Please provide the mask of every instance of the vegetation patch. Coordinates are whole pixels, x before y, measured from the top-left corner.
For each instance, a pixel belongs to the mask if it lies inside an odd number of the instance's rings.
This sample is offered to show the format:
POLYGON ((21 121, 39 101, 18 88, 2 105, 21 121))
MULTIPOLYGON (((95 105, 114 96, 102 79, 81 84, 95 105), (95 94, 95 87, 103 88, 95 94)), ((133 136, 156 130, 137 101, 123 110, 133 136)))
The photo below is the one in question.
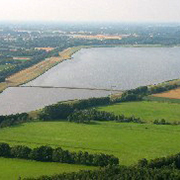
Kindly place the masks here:
POLYGON ((24 145, 28 146, 32 148, 47 145, 55 148, 60 146, 64 149, 77 152, 80 151, 88 151, 89 153, 96 154, 104 153, 105 154, 112 154, 120 159, 120 165, 128 165, 136 163, 140 159, 144 158, 151 159, 168 155, 178 153, 180 148, 180 126, 170 126, 147 124, 126 123, 106 122, 98 122, 100 121, 89 124, 81 124, 65 122, 39 122, 25 123, 19 126, 15 127, 10 127, 1 129, 0 134, 1 142, 5 142, 11 145, 24 145))
POLYGON ((64 150, 60 147, 53 149, 52 147, 48 146, 43 146, 37 147, 32 149, 27 146, 22 145, 18 145, 11 147, 6 143, 0 143, 0 156, 2 157, 17 158, 24 159, 28 159, 45 162, 56 162, 72 164, 81 164, 95 166, 99 166, 103 167, 109 165, 118 165, 120 160, 112 155, 102 154, 104 153, 98 154, 90 154, 87 152, 83 152, 81 151, 77 153, 75 152, 71 152, 67 150, 64 150))
POLYGON ((142 119, 142 121, 149 122, 154 122, 155 119, 161 120, 159 119, 164 119, 168 122, 180 121, 180 110, 179 112, 180 105, 178 104, 166 103, 162 102, 150 101, 140 101, 138 102, 128 102, 120 103, 102 107, 99 107, 98 110, 103 111, 112 112, 116 115, 120 115, 123 114, 126 116, 133 116, 138 117, 142 119))
POLYGON ((163 102, 170 103, 175 103, 179 104, 180 103, 180 99, 174 99, 162 97, 159 97, 151 95, 149 96, 147 96, 143 98, 144 100, 149 101, 163 102))
POLYGON ((47 52, 41 54, 30 61, 24 61, 28 63, 26 65, 25 63, 21 64, 22 67, 17 66, 16 68, 10 71, 9 70, 6 72, 1 72, 0 74, 0 81, 1 79, 0 87, 0 91, 4 90, 5 89, 9 86, 17 86, 28 82, 39 76, 45 72, 49 69, 66 59, 72 58, 71 57, 71 55, 78 50, 82 48, 80 47, 73 47, 71 48, 66 49, 58 54, 56 54, 60 57, 54 57, 46 58, 50 56, 49 55, 47 52), (2 82, 5 81, 5 77, 6 78, 6 82, 2 82), (1 78, 2 75, 3 78, 1 78))
POLYGON ((156 97, 161 97, 173 99, 180 99, 180 90, 178 87, 178 89, 167 91, 169 92, 165 92, 152 95, 156 97))
POLYGON ((30 177, 36 177, 44 175, 53 175, 58 173, 71 172, 75 172, 81 170, 92 170, 96 168, 92 166, 86 166, 69 164, 65 164, 49 162, 40 162, 28 160, 18 159, 4 158, 0 158, 1 171, 0 172, 0 179, 5 180, 16 180, 21 177, 21 178, 30 177))

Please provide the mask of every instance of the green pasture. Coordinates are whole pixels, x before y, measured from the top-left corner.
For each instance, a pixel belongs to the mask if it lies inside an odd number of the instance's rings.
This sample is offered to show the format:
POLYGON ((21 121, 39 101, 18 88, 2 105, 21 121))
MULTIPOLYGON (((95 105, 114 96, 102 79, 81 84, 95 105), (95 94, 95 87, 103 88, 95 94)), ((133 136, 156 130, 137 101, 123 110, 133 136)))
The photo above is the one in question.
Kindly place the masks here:
POLYGON ((36 147, 42 145, 49 145, 53 147, 61 147, 73 151, 80 151, 78 150, 87 151, 93 153, 101 153, 112 154, 120 158, 120 164, 129 165, 135 163, 141 158, 145 158, 150 159, 165 156, 176 153, 180 152, 180 126, 164 125, 143 124, 129 123, 103 122, 93 122, 90 124, 79 124, 67 122, 36 122, 32 123, 26 123, 16 127, 11 127, 5 128, 0 131, 1 142, 6 142, 11 145, 15 145, 19 144, 26 145, 32 147, 36 147))
POLYGON ((78 165, 73 165, 56 163, 44 162, 39 162, 26 160, 16 159, 4 158, 0 158, 0 179, 3 180, 18 180, 19 177, 23 178, 28 177, 37 177, 43 175, 53 175, 59 173, 68 172, 72 172, 79 171, 80 169, 84 170, 89 169, 94 169, 94 167, 90 167, 78 165))
POLYGON ((163 102, 151 101, 140 101, 138 102, 132 102, 120 103, 108 106, 106 106, 98 108, 98 110, 99 110, 116 113, 114 114, 119 115, 121 115, 122 114, 126 116, 130 116, 134 115, 135 117, 139 117, 144 121, 148 122, 152 122, 156 119, 163 119, 163 118, 168 122, 180 121, 180 104, 176 103, 163 102))
POLYGON ((179 103, 180 105, 180 99, 175 99, 163 97, 149 96, 148 96, 144 98, 144 100, 151 101, 163 102, 172 103, 179 103))

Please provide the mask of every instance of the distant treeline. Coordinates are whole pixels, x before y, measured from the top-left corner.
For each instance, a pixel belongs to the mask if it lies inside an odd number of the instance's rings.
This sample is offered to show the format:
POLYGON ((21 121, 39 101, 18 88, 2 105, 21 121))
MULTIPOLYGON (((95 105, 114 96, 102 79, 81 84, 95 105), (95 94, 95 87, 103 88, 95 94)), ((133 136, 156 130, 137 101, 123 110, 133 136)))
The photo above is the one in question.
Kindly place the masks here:
POLYGON ((0 116, 0 128, 14 125, 29 121, 30 119, 31 121, 31 119, 27 113, 23 113, 19 114, 11 115, 0 116))
POLYGON ((13 158, 29 159, 38 161, 47 162, 56 162, 74 164, 80 164, 92 166, 99 166, 103 167, 109 165, 118 165, 119 163, 119 159, 113 155, 109 155, 101 153, 102 154, 90 154, 87 152, 81 152, 83 151, 75 152, 71 152, 67 150, 63 150, 63 149, 59 147, 54 149, 52 147, 48 146, 42 146, 32 149, 26 146, 19 145, 11 147, 6 143, 0 143, 0 157, 13 158))
POLYGON ((97 111, 97 110, 93 108, 94 109, 77 110, 76 110, 71 114, 67 117, 68 121, 72 122, 76 122, 80 123, 89 122, 92 120, 99 121, 111 121, 124 122, 128 122, 143 123, 143 121, 139 118, 135 118, 134 116, 128 117, 123 116, 125 115, 119 115, 117 116, 112 113, 104 111, 97 111))
POLYGON ((170 84, 166 83, 168 84, 156 85, 147 87, 149 86, 142 86, 134 89, 128 90, 122 93, 124 94, 120 95, 122 96, 113 100, 112 99, 112 103, 121 102, 133 101, 137 101, 142 100, 145 96, 153 94, 160 93, 174 89, 178 88, 180 85, 174 84, 170 84))
POLYGON ((166 84, 164 85, 159 85, 153 86, 149 88, 149 94, 153 94, 160 93, 174 89, 178 88, 180 86, 176 84, 166 84))
POLYGON ((76 179, 81 180, 87 179, 85 180, 105 180, 109 179, 116 180, 179 180, 180 178, 180 153, 178 153, 178 154, 166 157, 154 159, 149 161, 145 159, 140 160, 137 165, 129 166, 130 167, 124 166, 115 166, 117 165, 109 166, 97 170, 89 171, 91 170, 86 171, 82 171, 70 173, 65 173, 57 175, 51 176, 42 176, 38 178, 25 178, 25 180, 64 180, 64 179, 68 180, 72 180, 76 179))
POLYGON ((67 119, 69 115, 70 115, 76 110, 81 110, 97 106, 101 106, 110 104, 110 97, 103 97, 101 98, 91 98, 83 100, 73 101, 75 102, 64 103, 60 102, 56 104, 47 106, 39 113, 39 118, 42 120, 54 120, 63 119, 67 119))

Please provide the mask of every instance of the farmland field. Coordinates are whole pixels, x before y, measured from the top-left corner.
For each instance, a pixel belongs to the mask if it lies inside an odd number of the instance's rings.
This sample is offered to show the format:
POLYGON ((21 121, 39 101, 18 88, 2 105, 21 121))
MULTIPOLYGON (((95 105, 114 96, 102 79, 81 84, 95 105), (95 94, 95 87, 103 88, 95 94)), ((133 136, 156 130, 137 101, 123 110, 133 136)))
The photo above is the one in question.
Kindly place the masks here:
POLYGON ((45 72, 49 69, 66 59, 72 58, 71 57, 71 55, 83 47, 78 47, 68 48, 63 51, 59 53, 59 57, 53 57, 47 58, 47 59, 36 64, 28 68, 23 70, 16 73, 11 76, 10 75, 7 79, 8 84, 4 82, 0 83, 0 91, 2 91, 8 87, 8 85, 11 86, 17 86, 23 84, 32 80, 39 76, 45 72))
POLYGON ((152 96, 157 97, 172 98, 173 99, 180 99, 180 88, 174 90, 172 90, 162 93, 155 94, 152 96))
POLYGON ((94 167, 90 167, 78 165, 71 165, 67 164, 40 162, 32 161, 17 159, 4 158, 0 158, 0 167, 1 165, 0 178, 2 180, 17 180, 20 176, 21 178, 28 177, 37 177, 43 175, 51 175, 59 173, 68 172, 72 172, 79 171, 81 168, 82 170, 89 169, 94 169, 94 167))
POLYGON ((133 115, 140 118, 144 121, 148 122, 152 122, 156 119, 164 119, 169 122, 178 121, 180 121, 180 113, 179 108, 180 110, 180 104, 164 102, 148 101, 142 101, 138 102, 129 102, 116 104, 104 107, 97 108, 100 110, 116 113, 114 114, 119 115, 123 114, 126 116, 131 116, 133 115))
POLYGON ((106 122, 95 122, 91 124, 80 124, 65 122, 36 122, 32 123, 26 123, 19 126, 13 127, 5 128, 0 131, 1 142, 6 142, 12 145, 22 144, 23 145, 27 145, 31 147, 36 147, 42 145, 49 145, 53 147, 61 146, 62 148, 71 150, 72 151, 80 151, 78 150, 87 151, 93 153, 101 153, 112 154, 116 156, 120 159, 120 164, 129 165, 137 162, 139 159, 144 158, 150 159, 177 153, 180 151, 180 126, 176 126, 168 125, 165 126, 161 125, 126 123, 106 122))

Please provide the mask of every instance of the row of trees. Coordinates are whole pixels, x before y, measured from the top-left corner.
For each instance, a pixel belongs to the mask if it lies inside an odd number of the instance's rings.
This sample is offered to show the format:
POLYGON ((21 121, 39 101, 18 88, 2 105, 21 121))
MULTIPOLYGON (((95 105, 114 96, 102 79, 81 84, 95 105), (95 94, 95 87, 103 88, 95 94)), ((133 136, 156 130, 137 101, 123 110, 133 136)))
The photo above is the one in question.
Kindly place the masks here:
POLYGON ((31 119, 27 113, 22 113, 20 114, 10 115, 0 116, 0 128, 14 125, 21 123, 26 122, 30 120, 31 120, 31 119))
POLYGON ((112 101, 112 103, 115 102, 119 102, 134 101, 138 101, 143 99, 143 97, 151 94, 159 93, 167 91, 178 88, 180 86, 176 84, 171 84, 167 83, 167 84, 158 85, 150 86, 151 87, 146 86, 142 86, 134 89, 128 90, 124 92, 123 93, 120 98, 117 98, 112 101))
POLYGON ((98 106, 110 104, 110 98, 108 97, 104 97, 100 98, 91 98, 84 100, 79 100, 74 102, 68 103, 60 103, 62 102, 53 105, 47 106, 39 113, 39 118, 42 120, 52 120, 63 119, 67 119, 68 116, 72 114, 75 110, 80 110, 90 108, 96 106, 98 106))
POLYGON ((118 165, 119 163, 119 159, 112 155, 102 154, 104 153, 98 154, 89 154, 88 152, 84 152, 80 151, 78 153, 74 152, 71 152, 67 150, 63 150, 63 149, 59 147, 54 149, 52 147, 48 146, 42 146, 32 149, 26 146, 19 145, 11 147, 6 143, 0 143, 0 156, 2 157, 19 158, 26 159, 30 159, 38 161, 49 162, 56 162, 74 164, 81 164, 95 166, 99 166, 103 167, 109 165, 118 165))
POLYGON ((24 180, 77 180, 75 179, 82 180, 179 180, 180 178, 180 171, 176 169, 167 167, 158 169, 154 169, 145 167, 139 167, 113 166, 110 166, 96 170, 90 171, 91 170, 68 173, 65 173, 57 175, 49 176, 42 176, 38 178, 24 178, 24 180))
POLYGON ((86 179, 87 180, 105 180, 109 179, 116 180, 114 179, 123 180, 179 180, 180 178, 180 153, 166 157, 159 158, 148 161, 147 159, 143 159, 139 161, 136 165, 130 166, 118 166, 116 165, 108 166, 95 170, 91 171, 91 170, 75 172, 71 173, 65 173, 57 175, 49 176, 42 176, 38 178, 26 178, 23 180, 64 180, 64 179, 68 180, 72 180, 77 179, 82 180, 86 179))
POLYGON ((71 114, 67 117, 68 121, 73 122, 81 123, 88 122, 88 124, 91 120, 102 121, 109 121, 126 122, 130 122, 143 123, 140 118, 135 118, 134 116, 128 117, 123 116, 125 115, 119 115, 117 116, 113 113, 102 111, 97 111, 97 110, 93 108, 94 109, 77 110, 76 110, 71 114))
POLYGON ((180 86, 176 84, 164 84, 166 85, 161 85, 153 86, 149 88, 149 93, 152 94, 159 93, 167 91, 178 88, 180 86))
POLYGON ((165 157, 159 158, 154 159, 149 161, 148 160, 144 158, 145 159, 139 160, 139 161, 137 166, 142 167, 155 168, 161 168, 166 166, 168 167, 172 167, 178 169, 180 169, 180 153, 177 153, 177 154, 165 157))
POLYGON ((148 87, 146 86, 142 86, 137 88, 129 90, 128 90, 124 92, 123 93, 120 98, 117 98, 113 100, 114 103, 119 102, 133 101, 137 101, 142 100, 143 97, 148 94, 148 87))
POLYGON ((155 119, 157 120, 154 120, 153 124, 160 125, 180 125, 180 122, 178 121, 169 122, 164 119, 159 119, 161 120, 155 119))

